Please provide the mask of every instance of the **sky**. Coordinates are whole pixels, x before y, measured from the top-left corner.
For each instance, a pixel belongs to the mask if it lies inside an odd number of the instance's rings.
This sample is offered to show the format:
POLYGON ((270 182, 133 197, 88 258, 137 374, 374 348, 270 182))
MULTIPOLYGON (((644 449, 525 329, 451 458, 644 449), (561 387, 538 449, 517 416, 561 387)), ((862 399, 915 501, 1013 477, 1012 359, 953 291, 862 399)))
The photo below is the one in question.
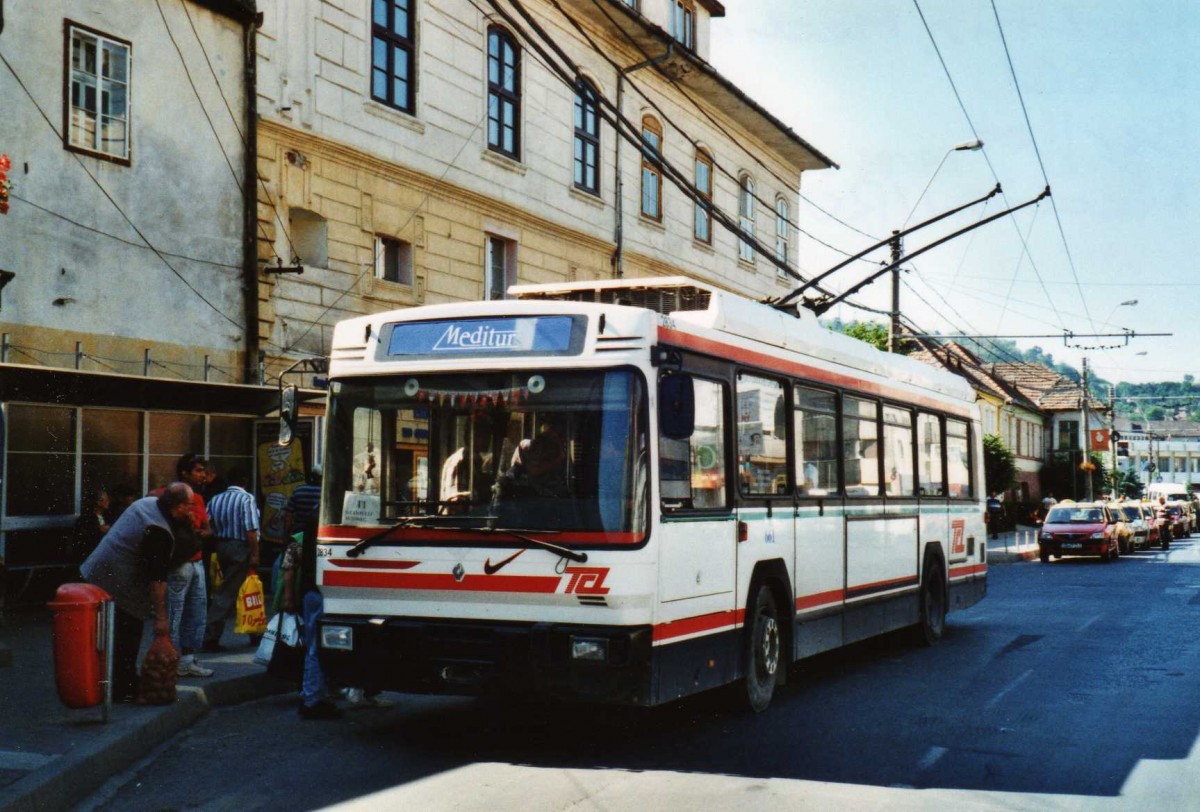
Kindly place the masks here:
MULTIPOLYGON (((913 224, 987 194, 999 180, 1008 200, 998 197, 905 238, 909 253, 961 227, 1036 197, 1048 181, 1054 197, 948 242, 913 261, 901 286, 901 310, 915 325, 930 332, 996 336, 1053 335, 1049 338, 1014 339, 1021 348, 1036 346, 1079 369, 1085 356, 1093 373, 1114 383, 1177 380, 1200 369, 1200 285, 1193 234, 1200 225, 1200 75, 1193 62, 1200 49, 1200 16, 1192 0, 873 0, 725 0, 726 16, 712 21, 712 65, 841 168, 804 173, 796 217, 801 232, 798 265, 806 278, 825 270, 907 222, 913 224), (1062 333, 1120 333, 1126 328, 1137 333, 1173 333, 1170 337, 1064 339, 1062 333), (952 151, 978 137, 985 145, 980 151, 952 151), (1028 128, 1017 91, 1018 83, 1030 121, 1028 128)), ((866 305, 890 310, 891 284, 886 275, 854 297, 866 305)), ((840 292, 869 275, 874 266, 857 262, 829 278, 829 287, 840 292)), ((827 314, 848 320, 884 318, 839 305, 827 314)), ((867 257, 877 263, 888 255, 884 249, 867 257)))

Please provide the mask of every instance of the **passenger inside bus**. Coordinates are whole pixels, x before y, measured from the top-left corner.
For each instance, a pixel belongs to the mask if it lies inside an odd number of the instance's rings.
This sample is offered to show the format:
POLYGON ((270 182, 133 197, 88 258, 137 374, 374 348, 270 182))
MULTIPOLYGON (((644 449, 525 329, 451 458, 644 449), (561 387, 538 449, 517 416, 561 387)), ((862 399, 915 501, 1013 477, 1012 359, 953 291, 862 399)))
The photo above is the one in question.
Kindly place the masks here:
POLYGON ((508 481, 502 488, 515 496, 563 497, 568 495, 567 472, 567 444, 561 422, 558 418, 549 418, 544 421, 536 438, 522 440, 514 451, 509 469, 502 478, 508 481))

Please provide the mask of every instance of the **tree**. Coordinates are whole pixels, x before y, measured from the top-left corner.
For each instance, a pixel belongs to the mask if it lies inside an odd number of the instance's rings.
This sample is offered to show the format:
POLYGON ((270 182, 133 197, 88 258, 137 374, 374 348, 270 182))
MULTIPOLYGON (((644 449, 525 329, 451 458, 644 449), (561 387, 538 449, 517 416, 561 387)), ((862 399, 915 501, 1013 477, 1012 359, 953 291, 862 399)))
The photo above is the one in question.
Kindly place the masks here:
MULTIPOLYGON (((889 329, 887 324, 878 322, 866 322, 854 321, 847 323, 836 320, 828 327, 833 330, 868 343, 882 351, 887 351, 889 329)), ((900 354, 907 355, 914 350, 913 342, 897 339, 897 349, 900 354)))
POLYGON ((983 437, 985 479, 985 486, 988 493, 1000 493, 1007 490, 1015 483, 1017 471, 1014 453, 1006 447, 1000 437, 994 434, 988 434, 983 437))
POLYGON ((1129 498, 1135 498, 1140 497, 1144 487, 1135 468, 1131 465, 1128 470, 1123 472, 1118 469, 1111 469, 1111 479, 1113 486, 1114 495, 1123 495, 1129 498))

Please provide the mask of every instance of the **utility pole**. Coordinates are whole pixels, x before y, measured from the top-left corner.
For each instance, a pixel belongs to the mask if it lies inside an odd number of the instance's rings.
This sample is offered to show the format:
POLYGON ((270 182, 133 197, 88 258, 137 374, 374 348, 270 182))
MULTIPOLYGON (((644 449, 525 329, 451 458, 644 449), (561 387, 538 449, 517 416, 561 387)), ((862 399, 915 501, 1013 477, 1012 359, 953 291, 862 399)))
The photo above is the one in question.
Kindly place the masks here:
MULTIPOLYGON (((1111 383, 1109 386, 1109 400, 1107 406, 1109 437, 1110 465, 1110 474, 1115 476, 1118 464, 1117 459, 1117 451, 1116 440, 1114 439, 1115 431, 1115 391, 1114 387, 1111 383)), ((1114 479, 1113 496, 1117 498, 1116 487, 1116 482, 1114 479)))
POLYGON ((900 314, 900 270, 899 265, 902 255, 902 241, 899 230, 893 230, 890 244, 891 250, 892 278, 892 300, 891 317, 888 336, 888 352, 893 353, 897 351, 898 338, 900 326, 899 322, 900 314))
POLYGON ((1088 407, 1088 362, 1086 356, 1082 359, 1081 396, 1081 406, 1082 418, 1081 423, 1083 441, 1081 455, 1081 467, 1083 471, 1085 480, 1084 487, 1084 501, 1092 501, 1094 497, 1091 471, 1082 464, 1090 461, 1090 437, 1088 407))

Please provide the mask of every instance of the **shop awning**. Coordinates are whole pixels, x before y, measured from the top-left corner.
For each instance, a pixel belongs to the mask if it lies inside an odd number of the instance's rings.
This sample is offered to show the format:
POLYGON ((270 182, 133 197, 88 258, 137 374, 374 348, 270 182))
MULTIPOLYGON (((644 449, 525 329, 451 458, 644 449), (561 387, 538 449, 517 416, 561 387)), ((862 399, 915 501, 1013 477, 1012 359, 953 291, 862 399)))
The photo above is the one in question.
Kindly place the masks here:
MULTIPOLYGON (((167 379, 13 364, 0 364, 0 402, 42 403, 67 406, 105 407, 265 416, 277 412, 279 403, 279 387, 167 379)), ((315 389, 300 389, 297 402, 316 404, 323 402, 326 392, 315 389)))

